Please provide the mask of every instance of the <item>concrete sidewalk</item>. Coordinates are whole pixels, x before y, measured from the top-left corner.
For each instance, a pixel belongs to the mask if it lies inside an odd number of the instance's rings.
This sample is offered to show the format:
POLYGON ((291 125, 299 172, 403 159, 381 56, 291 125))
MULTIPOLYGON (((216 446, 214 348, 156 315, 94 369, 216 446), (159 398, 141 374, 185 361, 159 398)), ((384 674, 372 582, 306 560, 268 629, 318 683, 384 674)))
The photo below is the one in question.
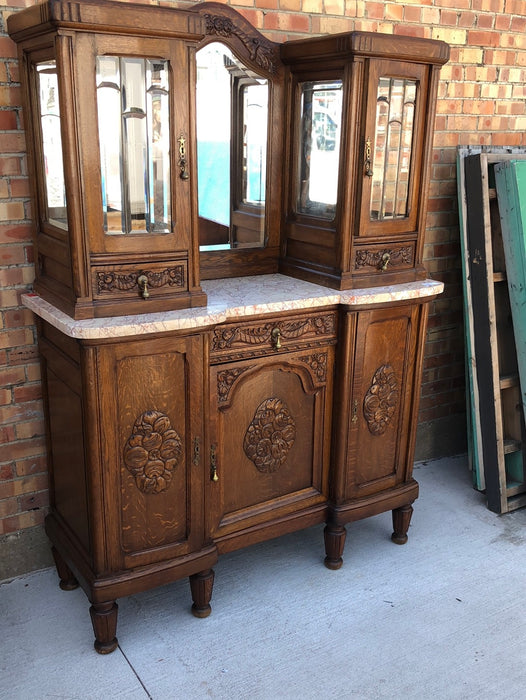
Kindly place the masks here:
POLYGON ((343 569, 333 572, 323 566, 323 527, 317 527, 221 557, 217 566, 211 617, 200 621, 189 613, 191 598, 187 580, 119 601, 118 649, 106 658, 95 653, 87 599, 81 590, 60 591, 55 571, 50 568, 0 585, 0 698, 7 700, 106 700, 116 698, 167 700, 217 699, 222 700, 341 700, 516 699, 526 696, 526 509, 499 517, 485 509, 483 496, 472 489, 465 456, 417 464, 414 473, 422 488, 415 508, 407 546, 392 545, 390 512, 349 526, 343 569))

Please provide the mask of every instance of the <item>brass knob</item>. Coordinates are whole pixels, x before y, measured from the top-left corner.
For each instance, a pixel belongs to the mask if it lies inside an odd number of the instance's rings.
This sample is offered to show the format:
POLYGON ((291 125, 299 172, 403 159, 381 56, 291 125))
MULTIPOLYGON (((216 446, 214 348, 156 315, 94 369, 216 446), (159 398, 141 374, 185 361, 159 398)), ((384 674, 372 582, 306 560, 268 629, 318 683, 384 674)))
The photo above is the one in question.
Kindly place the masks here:
POLYGON ((137 281, 140 292, 143 299, 148 299, 150 295, 148 289, 148 280, 147 275, 143 274, 138 277, 137 281))

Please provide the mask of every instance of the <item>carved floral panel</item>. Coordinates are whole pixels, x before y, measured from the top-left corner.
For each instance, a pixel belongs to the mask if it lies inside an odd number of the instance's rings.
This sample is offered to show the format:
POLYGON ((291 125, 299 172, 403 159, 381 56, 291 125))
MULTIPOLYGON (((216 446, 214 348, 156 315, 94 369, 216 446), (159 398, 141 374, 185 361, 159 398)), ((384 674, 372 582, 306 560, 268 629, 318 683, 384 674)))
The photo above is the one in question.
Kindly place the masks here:
POLYGON ((394 371, 391 365, 387 364, 378 368, 375 373, 371 384, 365 396, 363 404, 363 412, 370 432, 374 435, 381 435, 385 432, 392 420, 398 404, 399 398, 399 384, 394 371))
POLYGON ((159 493, 167 489, 172 478, 173 473, 179 462, 183 451, 181 438, 171 425, 169 417, 161 412, 151 410, 143 413, 136 419, 130 436, 125 445, 123 455, 125 465, 134 478, 137 488, 144 493, 159 493))
POLYGON ((286 404, 279 398, 273 397, 267 399, 259 405, 253 418, 246 432, 244 440, 244 450, 246 455, 254 464, 261 473, 272 473, 278 471, 287 458, 289 452, 294 444, 296 436, 296 427, 295 422, 286 404))

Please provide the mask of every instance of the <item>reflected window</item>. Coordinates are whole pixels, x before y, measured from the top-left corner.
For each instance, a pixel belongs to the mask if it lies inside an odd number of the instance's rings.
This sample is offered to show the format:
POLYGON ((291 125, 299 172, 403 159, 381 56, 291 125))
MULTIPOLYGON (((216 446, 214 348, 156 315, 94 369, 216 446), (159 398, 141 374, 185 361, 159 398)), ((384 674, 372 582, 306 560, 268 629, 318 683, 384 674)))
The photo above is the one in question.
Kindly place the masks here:
POLYGON ((199 238, 201 249, 207 250, 264 246, 264 232, 268 118, 268 82, 242 64, 226 46, 214 41, 197 52, 197 83, 196 87, 199 225, 199 238))
POLYGON ((45 187, 47 202, 46 220, 64 229, 67 225, 66 203, 61 131, 61 123, 56 62, 54 61, 43 62, 36 65, 40 105, 40 113, 45 187))
POLYGON ((408 214, 410 172, 417 90, 417 83, 413 80, 381 77, 378 84, 376 118, 376 133, 375 137, 372 169, 371 220, 389 220, 406 218, 408 214))
POLYGON ((105 56, 97 58, 97 102, 99 129, 104 229, 107 234, 168 233, 171 229, 170 172, 170 146, 169 77, 168 62, 163 60, 105 56))
POLYGON ((299 175, 299 189, 297 199, 297 212, 325 219, 332 220, 336 212, 342 108, 342 80, 328 82, 312 81, 300 83, 300 118, 301 130, 298 171, 299 175))

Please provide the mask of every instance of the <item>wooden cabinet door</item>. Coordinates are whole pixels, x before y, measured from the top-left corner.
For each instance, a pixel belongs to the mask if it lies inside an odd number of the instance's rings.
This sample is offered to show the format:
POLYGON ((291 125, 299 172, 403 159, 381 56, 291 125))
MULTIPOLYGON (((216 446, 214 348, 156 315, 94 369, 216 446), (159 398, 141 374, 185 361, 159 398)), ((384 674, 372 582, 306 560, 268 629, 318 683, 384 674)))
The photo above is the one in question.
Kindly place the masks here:
POLYGON ((385 236, 416 231, 418 218, 418 202, 422 172, 424 131, 428 94, 428 67, 422 64, 375 59, 370 64, 367 94, 367 108, 364 129, 364 170, 362 184, 359 236, 385 236))
POLYGON ((398 486, 411 478, 414 438, 422 358, 424 319, 427 305, 408 305, 347 314, 343 332, 344 355, 347 351, 349 360, 344 362, 345 369, 339 379, 343 410, 339 416, 338 428, 335 432, 337 463, 343 465, 337 501, 366 497, 398 486))
POLYGON ((202 398, 203 394, 203 339, 199 335, 180 338, 163 338, 118 343, 98 348, 96 357, 97 409, 99 415, 101 440, 100 496, 104 509, 108 566, 111 571, 131 568, 187 554, 202 547, 203 531, 203 482, 198 448, 203 438, 202 398))
POLYGON ((258 532, 275 526, 275 536, 295 527, 289 525, 300 511, 304 517, 310 511, 321 522, 327 491, 333 361, 333 347, 323 347, 216 365, 211 372, 211 408, 212 420, 211 443, 212 460, 209 486, 208 527, 220 550, 235 548, 235 535, 244 532, 244 544, 258 539, 258 532))

